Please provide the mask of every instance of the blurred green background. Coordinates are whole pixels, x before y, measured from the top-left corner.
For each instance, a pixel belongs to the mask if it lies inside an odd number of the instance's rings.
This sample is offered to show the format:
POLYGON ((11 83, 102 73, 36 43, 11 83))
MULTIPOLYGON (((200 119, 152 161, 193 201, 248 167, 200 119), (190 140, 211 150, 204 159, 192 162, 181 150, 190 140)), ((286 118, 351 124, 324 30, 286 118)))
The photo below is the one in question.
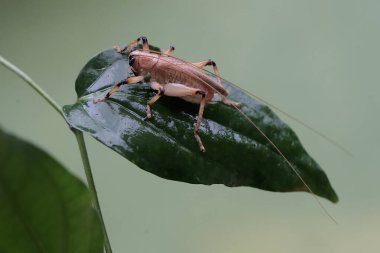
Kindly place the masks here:
MULTIPOLYGON (((321 200, 334 217, 340 222, 336 226, 323 212, 308 193, 273 193, 245 187, 233 189, 218 185, 209 187, 168 181, 147 173, 91 138, 87 138, 90 158, 107 227, 114 252, 356 252, 360 251, 377 252, 380 248, 379 238, 380 230, 379 137, 380 121, 379 117, 380 1, 307 1, 303 0, 253 1, 177 1, 173 0, 157 1, 24 1, 0 0, 0 54, 21 68, 46 90, 61 105, 75 102, 74 82, 82 66, 96 53, 115 44, 127 43, 141 35, 146 35, 151 43, 165 49, 170 45, 176 45, 175 55, 190 61, 212 59, 216 61, 222 76, 270 101, 335 139, 353 152, 354 157, 350 158, 311 132, 282 116, 297 133, 307 150, 325 170, 340 198, 338 205, 321 200)), ((1 125, 8 130, 37 144, 49 152, 81 178, 85 179, 75 138, 57 113, 21 80, 1 66, 0 71, 0 109, 1 125)))

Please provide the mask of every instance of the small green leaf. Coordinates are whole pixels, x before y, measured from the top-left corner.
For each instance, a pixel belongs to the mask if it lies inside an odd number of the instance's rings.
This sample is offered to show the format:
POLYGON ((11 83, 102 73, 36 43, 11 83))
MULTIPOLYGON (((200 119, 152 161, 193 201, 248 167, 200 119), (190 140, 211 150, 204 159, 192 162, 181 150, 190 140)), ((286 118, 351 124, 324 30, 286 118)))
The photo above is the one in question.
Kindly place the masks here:
POLYGON ((84 253, 103 252, 103 236, 97 212, 92 208, 92 196, 84 184, 72 175, 63 167, 47 154, 33 145, 5 133, 0 128, 0 239, 0 252, 27 252, 50 253, 61 252, 84 253))
MULTIPOLYGON (((285 192, 292 191, 309 191, 284 160, 257 130, 233 108, 220 103, 210 103, 206 107, 200 130, 200 135, 206 148, 206 153, 201 153, 193 135, 194 124, 197 116, 199 105, 192 104, 177 98, 163 97, 153 106, 153 118, 148 121, 143 120, 146 115, 146 102, 154 94, 147 83, 141 84, 125 85, 108 100, 97 104, 92 103, 94 98, 104 97, 109 87, 128 77, 130 69, 127 55, 121 55, 112 50, 105 50, 89 61, 79 74, 76 83, 76 89, 79 100, 75 104, 64 106, 63 110, 68 123, 73 127, 88 133, 101 142, 145 170, 163 178, 196 184, 222 184, 233 187, 238 186, 249 186, 271 191, 285 192)), ((230 92, 230 98, 241 103, 243 112, 273 141, 296 168, 313 191, 318 195, 326 198, 333 202, 337 202, 338 198, 331 186, 327 177, 320 167, 305 151, 294 132, 267 107, 233 87, 228 82, 222 83, 230 92)))

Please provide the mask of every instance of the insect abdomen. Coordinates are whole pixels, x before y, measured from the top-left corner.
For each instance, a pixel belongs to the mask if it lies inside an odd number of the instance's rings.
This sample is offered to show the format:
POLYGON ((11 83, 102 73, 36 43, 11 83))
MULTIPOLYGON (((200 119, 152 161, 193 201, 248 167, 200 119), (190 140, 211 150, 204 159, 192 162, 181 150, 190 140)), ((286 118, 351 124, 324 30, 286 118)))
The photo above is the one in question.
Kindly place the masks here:
POLYGON ((220 85, 210 77, 205 74, 200 70, 194 67, 181 64, 181 67, 175 68, 172 66, 164 66, 168 64, 161 64, 151 73, 153 78, 160 83, 180 83, 190 87, 195 88, 214 94, 215 92, 227 96, 228 92, 220 85))

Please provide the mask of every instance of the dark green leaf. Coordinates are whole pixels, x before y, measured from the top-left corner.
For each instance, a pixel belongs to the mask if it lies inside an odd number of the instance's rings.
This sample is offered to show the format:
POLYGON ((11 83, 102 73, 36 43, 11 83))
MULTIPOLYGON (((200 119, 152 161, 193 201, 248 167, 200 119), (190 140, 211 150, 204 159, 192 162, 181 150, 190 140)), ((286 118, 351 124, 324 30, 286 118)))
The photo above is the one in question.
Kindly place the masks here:
MULTIPOLYGON (((201 153, 193 135, 193 130, 199 106, 176 98, 163 97, 153 107, 154 114, 152 120, 144 121, 147 100, 154 95, 148 84, 137 84, 124 87, 105 102, 94 104, 92 99, 103 97, 108 87, 128 77, 129 67, 126 55, 122 56, 112 50, 107 50, 92 58, 79 74, 76 84, 78 99, 77 103, 63 107, 68 123, 73 127, 90 134, 96 139, 136 164, 141 168, 163 178, 197 184, 224 184, 228 186, 250 186, 271 191, 307 191, 305 186, 286 163, 256 129, 234 109, 221 103, 211 103, 207 105, 200 131, 201 137, 206 148, 206 153, 201 153)), ((267 107, 224 82, 225 87, 230 91, 230 98, 242 103, 242 109, 270 138, 296 167, 304 179, 316 194, 335 202, 338 198, 321 168, 305 151, 294 132, 267 107)))
POLYGON ((0 130, 0 236, 0 252, 14 253, 25 252, 32 253, 36 252, 53 253, 57 252, 84 253, 103 252, 103 237, 98 215, 92 207, 92 196, 84 184, 72 175, 52 158, 40 149, 13 136, 6 134, 0 130))

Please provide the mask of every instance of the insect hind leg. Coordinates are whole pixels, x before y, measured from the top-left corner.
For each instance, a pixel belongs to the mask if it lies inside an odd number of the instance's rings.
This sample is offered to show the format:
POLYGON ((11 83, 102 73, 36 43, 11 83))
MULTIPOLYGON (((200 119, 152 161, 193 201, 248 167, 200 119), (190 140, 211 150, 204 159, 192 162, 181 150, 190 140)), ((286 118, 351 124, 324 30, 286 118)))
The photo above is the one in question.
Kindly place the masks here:
MULTIPOLYGON (((217 79, 217 81, 222 87, 221 79, 219 73, 218 68, 216 64, 213 60, 210 59, 208 60, 192 63, 194 66, 202 69, 207 66, 213 66, 213 70, 215 75, 217 79)), ((222 102, 227 105, 229 106, 236 107, 240 107, 240 103, 233 101, 220 94, 222 102)))
POLYGON ((200 105, 197 121, 194 130, 194 135, 199 146, 201 152, 205 152, 205 148, 199 135, 199 130, 201 121, 202 121, 204 109, 206 102, 206 95, 203 91, 199 91, 196 93, 202 95, 202 99, 200 105))
POLYGON ((222 102, 223 103, 227 105, 236 108, 234 107, 239 108, 240 108, 241 104, 232 100, 228 99, 224 96, 221 96, 222 102))
POLYGON ((213 60, 209 59, 209 60, 202 61, 193 63, 191 64, 193 65, 201 69, 202 69, 207 66, 213 66, 213 70, 215 75, 217 78, 218 83, 221 84, 220 76, 219 73, 218 68, 216 64, 213 60))
POLYGON ((156 82, 152 82, 151 87, 159 92, 155 96, 148 101, 147 106, 147 115, 145 119, 148 119, 152 117, 152 112, 151 107, 162 95, 181 98, 201 96, 200 100, 196 99, 192 100, 200 104, 197 121, 194 130, 194 135, 199 146, 201 152, 205 152, 205 148, 199 135, 199 130, 200 126, 203 116, 204 109, 206 102, 206 93, 199 89, 189 87, 182 84, 176 83, 170 83, 163 85, 156 82))
POLYGON ((176 83, 170 83, 162 85, 160 83, 153 81, 151 84, 151 88, 159 92, 147 102, 147 115, 146 119, 148 119, 152 117, 151 112, 152 114, 151 106, 163 95, 173 97, 177 97, 181 98, 196 96, 194 95, 201 94, 198 92, 202 92, 198 89, 188 87, 182 84, 176 83))

